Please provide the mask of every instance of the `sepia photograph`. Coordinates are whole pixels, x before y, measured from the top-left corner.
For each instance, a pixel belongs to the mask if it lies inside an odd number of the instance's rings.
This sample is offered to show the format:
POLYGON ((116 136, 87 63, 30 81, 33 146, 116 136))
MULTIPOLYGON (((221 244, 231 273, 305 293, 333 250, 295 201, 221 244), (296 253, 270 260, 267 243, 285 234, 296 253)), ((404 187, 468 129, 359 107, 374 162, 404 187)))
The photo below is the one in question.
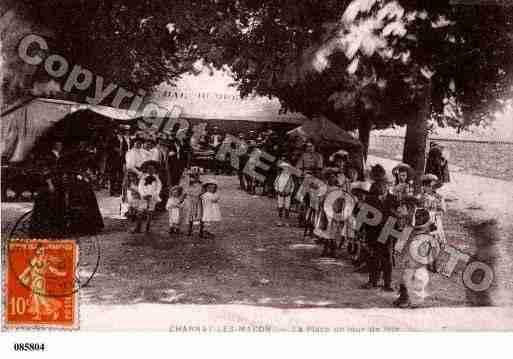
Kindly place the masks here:
MULTIPOLYGON (((0 0, 1 207, 2 333, 163 332, 171 336, 186 334, 319 335, 422 332, 512 332, 513 323, 513 0, 0 0)), ((44 351, 45 341, 12 342, 7 352, 44 351)))

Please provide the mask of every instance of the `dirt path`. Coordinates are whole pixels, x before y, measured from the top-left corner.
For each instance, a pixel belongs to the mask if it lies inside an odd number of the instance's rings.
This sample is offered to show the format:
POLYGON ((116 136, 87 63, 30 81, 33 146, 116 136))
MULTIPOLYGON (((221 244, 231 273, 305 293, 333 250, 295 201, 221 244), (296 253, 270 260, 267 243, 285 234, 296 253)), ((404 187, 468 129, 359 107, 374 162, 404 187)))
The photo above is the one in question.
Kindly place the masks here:
MULTIPOLYGON (((321 249, 312 240, 303 238, 301 229, 294 226, 286 227, 275 226, 277 218, 272 200, 258 196, 250 196, 238 190, 235 177, 217 177, 221 189, 223 222, 210 230, 216 234, 216 239, 205 240, 198 237, 196 232, 193 237, 168 238, 167 229, 167 219, 165 215, 159 218, 154 225, 150 236, 129 234, 125 233, 126 221, 106 219, 107 227, 105 233, 100 236, 101 248, 101 265, 90 286, 81 292, 83 303, 103 305, 145 303, 230 304, 248 304, 286 308, 309 307, 350 307, 354 308, 389 307, 396 295, 378 290, 363 290, 358 287, 367 281, 366 274, 356 274, 343 249, 338 260, 320 258, 321 249)), ((438 276, 430 284, 432 295, 426 304, 432 306, 465 306, 465 294, 461 284, 438 276)), ((456 225, 448 227, 455 233, 459 233, 457 240, 464 242, 469 241, 456 225)), ((395 270, 396 284, 400 272, 395 270)), ((295 224, 295 219, 290 219, 290 225, 295 224)))
MULTIPOLYGON (((100 202, 106 225, 104 232, 97 237, 101 251, 100 266, 89 286, 80 292, 83 305, 107 306, 121 304, 155 303, 208 304, 244 304, 285 308, 315 307, 390 308, 396 294, 375 290, 358 289, 367 279, 367 275, 356 273, 343 249, 336 260, 320 258, 321 249, 312 240, 303 238, 301 229, 295 227, 295 219, 290 220, 291 227, 278 227, 274 201, 265 197, 251 196, 238 190, 236 178, 219 176, 223 222, 210 230, 217 234, 215 239, 205 240, 198 238, 197 233, 192 237, 170 238, 167 233, 167 219, 165 215, 157 219, 149 236, 127 234, 127 220, 116 219, 117 200, 101 197, 100 202)), ((429 287, 430 295, 426 306, 467 306, 464 287, 457 276, 450 279, 437 275, 432 277, 429 287)), ((445 226, 450 243, 471 250, 474 245, 461 213, 450 210, 445 226)), ((31 205, 3 203, 2 207, 3 229, 8 227, 5 221, 10 222, 31 205)), ((94 270, 96 251, 85 249, 86 262, 82 262, 82 275, 86 276, 94 270)), ((95 238, 81 238, 81 244, 86 248, 91 248, 95 238)), ((398 284, 400 272, 397 268, 394 272, 394 282, 398 284)))

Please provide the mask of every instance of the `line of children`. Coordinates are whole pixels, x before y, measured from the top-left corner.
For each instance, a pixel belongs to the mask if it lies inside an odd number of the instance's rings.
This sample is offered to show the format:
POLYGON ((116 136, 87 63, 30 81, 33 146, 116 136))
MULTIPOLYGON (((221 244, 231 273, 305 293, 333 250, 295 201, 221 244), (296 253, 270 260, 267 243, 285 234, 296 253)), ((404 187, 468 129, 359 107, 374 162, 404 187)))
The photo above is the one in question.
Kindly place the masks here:
MULTIPOLYGON (((219 203, 218 184, 213 180, 201 181, 198 169, 192 168, 189 174, 189 181, 185 189, 181 186, 174 186, 169 189, 169 197, 165 206, 169 215, 169 235, 177 235, 181 233, 180 228, 184 223, 188 224, 187 236, 192 236, 194 225, 199 225, 199 234, 201 238, 215 236, 204 229, 206 225, 221 221, 221 213, 219 203)), ((152 161, 146 161, 141 168, 141 177, 134 171, 127 171, 127 185, 126 196, 128 207, 125 215, 131 222, 135 222, 135 228, 131 229, 130 233, 140 233, 144 222, 146 234, 150 231, 151 224, 156 206, 161 200, 160 196, 162 184, 157 174, 157 164, 152 161)))
POLYGON ((205 230, 205 226, 217 222, 221 222, 221 213, 219 203, 218 185, 215 180, 210 179, 202 182, 200 178, 200 173, 196 169, 189 172, 189 182, 185 189, 179 186, 173 187, 170 191, 170 195, 166 207, 169 211, 170 235, 180 234, 180 228, 183 222, 187 223, 188 227, 187 235, 192 236, 195 225, 199 226, 199 232, 200 238, 209 237, 214 237, 213 234, 205 230))
MULTIPOLYGON (((352 259, 359 272, 369 272, 369 281, 362 288, 377 288, 379 282, 383 279, 383 290, 389 292, 395 291, 392 285, 392 271, 395 264, 396 239, 390 236, 383 244, 378 238, 387 220, 391 216, 397 218, 395 229, 401 231, 407 226, 413 226, 413 231, 410 240, 421 235, 426 235, 429 240, 429 265, 423 265, 410 258, 408 252, 401 253, 403 257, 401 263, 404 269, 399 289, 399 297, 393 304, 401 308, 414 307, 422 303, 427 294, 426 287, 429 277, 429 271, 436 272, 436 257, 446 241, 442 225, 442 216, 446 209, 443 198, 435 190, 438 179, 432 174, 424 175, 421 180, 421 193, 415 197, 413 183, 414 171, 407 165, 401 164, 392 170, 395 180, 394 185, 388 180, 385 169, 379 164, 372 167, 369 174, 369 181, 358 181, 358 173, 351 166, 339 161, 337 168, 324 168, 322 179, 327 186, 327 193, 320 197, 308 192, 306 218, 305 235, 313 234, 324 247, 322 256, 335 256, 337 240, 340 248, 346 241, 352 259), (358 206, 351 215, 344 215, 341 220, 335 220, 333 213, 328 216, 323 204, 331 191, 342 190, 352 194, 356 202, 363 201, 380 210, 383 215, 381 223, 376 226, 364 225, 357 231, 355 229, 358 206)), ((278 206, 279 226, 283 225, 281 221, 284 212, 288 213, 290 206, 290 197, 294 191, 294 182, 291 178, 290 166, 283 158, 279 166, 282 170, 275 181, 275 189, 278 195, 278 206)), ((350 203, 333 203, 333 212, 338 212, 339 218, 350 203)))

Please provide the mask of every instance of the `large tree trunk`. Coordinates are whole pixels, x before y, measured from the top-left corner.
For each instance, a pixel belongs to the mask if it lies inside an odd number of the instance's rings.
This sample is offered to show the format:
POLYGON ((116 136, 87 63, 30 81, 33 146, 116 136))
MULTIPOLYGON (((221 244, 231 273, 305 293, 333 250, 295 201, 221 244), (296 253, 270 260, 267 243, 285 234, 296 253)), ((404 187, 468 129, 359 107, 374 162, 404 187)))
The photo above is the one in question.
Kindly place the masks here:
POLYGON ((360 119, 358 126, 358 131, 359 141, 362 143, 363 147, 363 158, 366 163, 368 153, 370 134, 372 126, 372 121, 367 117, 360 119))
POLYGON ((425 87, 422 93, 418 96, 417 103, 417 108, 416 115, 411 117, 408 122, 403 152, 403 162, 409 165, 414 169, 416 174, 415 187, 416 192, 418 192, 420 188, 420 178, 424 172, 426 161, 426 146, 428 135, 428 121, 431 111, 431 83, 425 86, 425 87))

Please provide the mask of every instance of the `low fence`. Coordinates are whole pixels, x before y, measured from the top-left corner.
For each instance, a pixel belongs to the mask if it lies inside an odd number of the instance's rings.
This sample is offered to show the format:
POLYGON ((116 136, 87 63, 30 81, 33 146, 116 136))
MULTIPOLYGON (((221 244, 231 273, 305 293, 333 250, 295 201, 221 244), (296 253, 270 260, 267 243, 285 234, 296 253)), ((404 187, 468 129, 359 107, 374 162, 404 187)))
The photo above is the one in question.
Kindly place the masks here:
MULTIPOLYGON (((443 145, 448 151, 450 156, 449 161, 452 170, 510 181, 513 181, 513 142, 505 141, 494 141, 451 139, 431 137, 429 141, 435 141, 443 145)), ((369 153, 376 155, 394 159, 401 160, 403 151, 404 141, 404 137, 400 136, 380 135, 378 136, 371 136, 369 148, 369 153)))

